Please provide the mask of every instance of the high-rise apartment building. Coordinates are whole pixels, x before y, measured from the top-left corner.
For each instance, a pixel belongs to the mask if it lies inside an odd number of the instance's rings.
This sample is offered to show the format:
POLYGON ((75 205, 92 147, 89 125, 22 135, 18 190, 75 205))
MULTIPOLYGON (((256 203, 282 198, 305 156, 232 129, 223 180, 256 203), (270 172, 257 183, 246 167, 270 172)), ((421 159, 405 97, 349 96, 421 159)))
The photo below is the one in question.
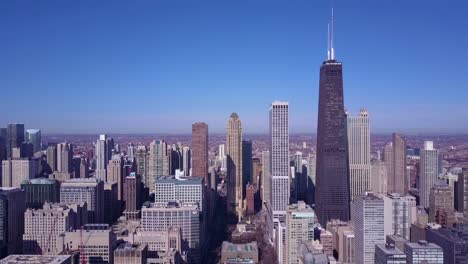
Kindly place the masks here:
POLYGON ((146 187, 149 188, 151 193, 154 193, 154 185, 156 177, 165 175, 169 175, 169 157, 167 153, 167 145, 165 141, 161 140, 154 140, 150 145, 149 163, 148 176, 146 180, 146 187))
POLYGON ((82 203, 86 202, 88 210, 88 223, 103 223, 104 218, 103 214, 104 210, 103 206, 104 200, 104 183, 95 178, 89 178, 85 179, 79 178, 67 180, 61 183, 60 192, 60 202, 69 204, 72 203, 82 203))
POLYGON ((437 180, 437 177, 439 173, 439 154, 438 150, 434 149, 432 141, 424 141, 424 149, 420 153, 420 205, 426 208, 430 207, 429 206, 429 197, 431 188, 433 187, 437 180))
POLYGON ((269 113, 270 155, 271 190, 270 192, 271 196, 273 216, 276 217, 285 216, 287 207, 290 201, 290 172, 289 149, 289 106, 288 102, 282 102, 276 101, 271 104, 269 113))
POLYGON ((243 197, 242 192, 243 180, 242 173, 243 169, 242 158, 242 126, 241 121, 237 113, 232 113, 228 121, 226 131, 226 145, 227 167, 227 210, 229 214, 241 217, 243 209, 243 197))
POLYGON ((125 208, 124 215, 127 217, 125 218, 134 220, 138 219, 142 202, 142 192, 141 188, 142 184, 141 180, 141 176, 133 172, 128 176, 126 178, 124 186, 124 194, 125 208))
POLYGON ((292 264, 300 264, 300 257, 298 253, 298 245, 302 242, 310 241, 314 240, 314 232, 315 214, 313 210, 310 206, 301 201, 296 204, 292 204, 287 206, 286 220, 286 251, 287 263, 292 264))
POLYGON ((95 177, 99 180, 105 181, 107 175, 106 171, 109 159, 110 159, 109 151, 108 140, 107 136, 105 134, 101 134, 98 139, 96 143, 95 149, 96 149, 95 153, 96 159, 96 164, 95 177))
POLYGON ((342 63, 335 59, 333 40, 333 15, 331 21, 331 32, 329 40, 330 45, 327 60, 323 62, 320 68, 319 95, 318 123, 317 128, 317 144, 316 191, 315 196, 316 212, 319 222, 324 226, 326 222, 332 219, 339 219, 345 221, 349 220, 350 214, 349 203, 350 199, 348 155, 347 151, 348 147, 347 143, 346 116, 344 108, 343 83, 342 63))
POLYGON ((452 187, 443 182, 441 182, 433 185, 430 191, 429 198, 429 222, 435 222, 442 225, 451 227, 455 223, 454 208, 454 195, 452 187))
POLYGON ((19 124, 13 123, 15 124, 8 124, 7 129, 7 157, 10 158, 12 157, 12 152, 14 148, 19 148, 21 145, 25 140, 24 135, 25 137, 24 124, 19 124))
POLYGON ((24 213, 26 209, 25 206, 25 194, 20 188, 12 187, 2 187, 0 190, 0 258, 3 258, 11 254, 17 254, 21 253, 22 243, 22 235, 24 232, 24 213))
POLYGON ((39 174, 40 159, 36 158, 26 158, 22 159, 11 159, 2 161, 2 187, 20 187, 23 182, 34 178, 39 174))
POLYGON ((33 153, 35 153, 39 151, 41 151, 41 131, 36 129, 29 129, 25 131, 25 142, 30 143, 33 145, 33 153))
POLYGON ((363 264, 374 264, 375 246, 379 244, 385 244, 385 232, 384 228, 385 224, 384 213, 384 200, 372 193, 365 193, 365 194, 355 197, 351 204, 351 219, 354 227, 355 237, 355 262, 363 264))
POLYGON ((106 182, 115 182, 117 185, 117 191, 118 193, 117 198, 119 201, 123 201, 123 190, 124 178, 127 176, 124 173, 123 166, 124 168, 124 162, 123 157, 118 154, 117 155, 113 155, 111 160, 108 163, 106 171, 107 174, 106 178, 106 182))
POLYGON ((370 134, 369 115, 367 109, 361 109, 359 116, 355 117, 348 115, 347 118, 348 153, 349 157, 350 194, 352 199, 356 196, 371 190, 371 168, 370 145, 370 134))
POLYGON ((420 241, 417 243, 406 243, 404 247, 404 251, 406 255, 406 264, 444 264, 444 253, 441 247, 433 243, 429 243, 426 241, 420 241))
POLYGON ((127 147, 127 160, 132 163, 134 162, 135 156, 135 147, 133 143, 129 143, 127 147))
POLYGON ((149 173, 148 175, 149 167, 149 156, 148 152, 147 147, 143 145, 138 145, 136 151, 135 157, 136 163, 136 173, 141 176, 141 179, 146 188, 147 186, 148 188, 149 180, 149 173))
POLYGON ((209 183, 208 176, 208 126, 206 123, 198 122, 192 125, 192 142, 191 146, 192 156, 191 155, 192 161, 192 176, 199 177, 204 177, 205 181, 205 185, 209 183))

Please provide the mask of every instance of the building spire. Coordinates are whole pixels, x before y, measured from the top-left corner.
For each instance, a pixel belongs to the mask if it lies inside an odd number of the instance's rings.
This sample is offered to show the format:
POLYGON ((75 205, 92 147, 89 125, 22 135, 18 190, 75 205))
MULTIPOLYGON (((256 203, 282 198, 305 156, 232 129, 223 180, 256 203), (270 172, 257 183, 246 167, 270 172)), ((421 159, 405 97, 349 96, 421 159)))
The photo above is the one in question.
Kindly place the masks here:
POLYGON ((330 52, 330 60, 335 60, 334 42, 334 16, 333 7, 332 9, 330 25, 330 30, 329 28, 330 34, 330 52))

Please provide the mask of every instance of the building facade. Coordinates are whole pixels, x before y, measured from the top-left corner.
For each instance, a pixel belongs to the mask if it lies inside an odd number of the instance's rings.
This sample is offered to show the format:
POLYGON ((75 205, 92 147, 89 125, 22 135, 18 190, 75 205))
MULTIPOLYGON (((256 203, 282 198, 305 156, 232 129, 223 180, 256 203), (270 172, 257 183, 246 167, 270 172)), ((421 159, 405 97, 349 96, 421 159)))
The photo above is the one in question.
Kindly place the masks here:
POLYGON ((429 197, 431 189, 436 182, 439 174, 439 154, 438 150, 434 149, 432 141, 424 141, 424 149, 420 153, 420 205, 426 208, 430 207, 429 206, 429 197))
POLYGON ((226 131, 226 145, 227 167, 227 209, 229 214, 234 215, 238 217, 242 217, 243 212, 243 196, 242 192, 243 180, 242 173, 243 169, 242 158, 242 126, 241 121, 237 113, 232 113, 228 121, 226 131))
POLYGON ((205 178, 205 183, 209 183, 208 178, 208 124, 201 122, 197 122, 192 125, 192 142, 191 146, 192 156, 191 155, 192 163, 192 176, 201 177, 205 178))

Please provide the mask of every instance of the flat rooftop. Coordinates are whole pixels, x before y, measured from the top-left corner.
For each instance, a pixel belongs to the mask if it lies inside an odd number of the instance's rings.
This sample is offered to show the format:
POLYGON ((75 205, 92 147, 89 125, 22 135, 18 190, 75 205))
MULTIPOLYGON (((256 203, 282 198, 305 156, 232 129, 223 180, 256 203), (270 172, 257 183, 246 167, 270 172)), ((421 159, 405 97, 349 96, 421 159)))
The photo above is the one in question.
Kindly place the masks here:
POLYGON ((67 255, 46 255, 48 256, 42 255, 10 255, 5 258, 1 260, 0 259, 0 264, 11 264, 16 263, 29 264, 27 263, 34 264, 52 264, 71 263, 71 257, 67 255))

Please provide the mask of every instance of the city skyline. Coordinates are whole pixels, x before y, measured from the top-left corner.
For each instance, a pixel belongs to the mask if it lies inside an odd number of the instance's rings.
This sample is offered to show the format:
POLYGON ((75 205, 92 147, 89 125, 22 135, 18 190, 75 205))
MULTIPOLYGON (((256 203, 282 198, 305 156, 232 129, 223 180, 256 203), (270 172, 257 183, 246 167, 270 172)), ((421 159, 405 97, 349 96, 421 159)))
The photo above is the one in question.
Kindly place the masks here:
MULTIPOLYGON (((72 9, 63 3, 36 3, 2 2, 7 11, 0 19, 7 41, 0 42, 6 58, 0 62, 0 85, 7 88, 4 92, 9 115, 0 117, 2 123, 23 122, 46 133, 190 133, 190 125, 197 121, 206 122, 213 133, 223 133, 225 116, 237 111, 243 118, 245 133, 268 133, 268 118, 266 114, 270 101, 281 100, 290 102, 291 133, 311 133, 315 131, 318 88, 317 66, 325 57, 326 22, 330 12, 330 5, 327 1, 310 3, 302 1, 289 6, 286 2, 264 3, 201 3, 181 6, 163 1, 136 4, 130 8, 122 2, 113 1, 111 7, 105 1, 92 5, 83 1, 72 9), (33 117, 21 108, 29 103, 41 108, 45 114, 33 117), (161 127, 170 111, 173 120, 161 127), (35 7, 30 9, 21 8, 27 3, 35 7), (72 126, 66 121, 70 118, 75 121, 72 126), (128 107, 128 102, 134 102, 134 107, 128 107)), ((462 51, 468 40, 462 33, 465 17, 461 14, 466 2, 444 6, 432 3, 350 3, 335 1, 336 49, 341 60, 345 63, 345 106, 354 114, 363 106, 371 112, 371 131, 378 133, 400 132, 405 134, 426 133, 460 134, 468 129, 467 124, 459 121, 467 118, 466 112, 454 106, 462 104, 466 92, 456 88, 467 84, 464 74, 468 68, 459 60, 453 60, 449 51, 462 51), (413 100, 423 94, 425 100, 413 100)))

